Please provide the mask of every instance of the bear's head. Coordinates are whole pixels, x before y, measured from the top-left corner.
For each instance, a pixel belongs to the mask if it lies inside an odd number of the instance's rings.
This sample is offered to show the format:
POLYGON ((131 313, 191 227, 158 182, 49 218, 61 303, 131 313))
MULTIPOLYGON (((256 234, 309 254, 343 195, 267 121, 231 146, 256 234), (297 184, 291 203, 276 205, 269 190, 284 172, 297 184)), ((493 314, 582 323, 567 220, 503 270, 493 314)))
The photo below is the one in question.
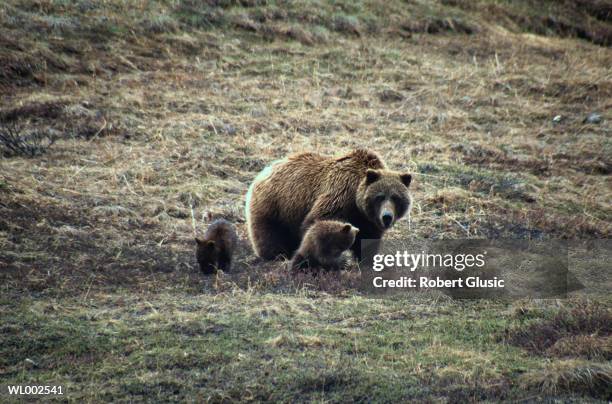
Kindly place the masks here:
POLYGON ((339 256, 344 251, 350 248, 354 242, 359 229, 353 226, 349 223, 345 223, 337 221, 322 221, 319 222, 322 226, 316 229, 319 236, 320 237, 319 244, 326 253, 333 256, 339 256))
POLYGON ((356 201, 359 208, 380 230, 384 231, 392 227, 396 221, 403 217, 409 210, 411 206, 411 198, 408 189, 412 179, 411 174, 392 171, 384 169, 368 169, 358 188, 356 201))
POLYGON ((360 230, 349 223, 346 223, 335 220, 321 220, 314 223, 310 228, 304 237, 314 243, 319 253, 319 259, 334 259, 338 257, 352 246, 360 230))
POLYGON ((216 268, 218 261, 218 257, 219 253, 217 243, 213 240, 208 240, 196 237, 195 241, 197 245, 196 256, 198 262, 200 266, 201 271, 206 274, 216 273, 216 268))

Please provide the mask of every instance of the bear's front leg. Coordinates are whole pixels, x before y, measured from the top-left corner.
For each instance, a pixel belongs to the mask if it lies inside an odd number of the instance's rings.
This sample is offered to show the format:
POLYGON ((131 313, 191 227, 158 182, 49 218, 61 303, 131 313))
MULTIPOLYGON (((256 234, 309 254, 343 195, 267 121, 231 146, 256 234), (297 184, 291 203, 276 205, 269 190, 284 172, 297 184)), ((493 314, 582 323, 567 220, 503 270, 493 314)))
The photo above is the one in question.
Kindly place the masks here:
POLYGON ((333 271, 335 272, 343 270, 345 270, 349 267, 350 263, 348 257, 343 254, 335 260, 327 264, 325 268, 329 271, 333 271))
POLYGON ((309 268, 309 260, 299 253, 296 253, 289 263, 289 266, 290 270, 295 271, 305 270, 309 268))
POLYGON ((380 246, 381 241, 379 238, 377 239, 362 238, 358 235, 351 249, 358 263, 364 262, 369 263, 373 262, 373 257, 378 253, 380 246))
POLYGON ((280 256, 290 257, 299 245, 299 241, 290 229, 278 221, 265 218, 254 218, 252 226, 251 235, 256 254, 265 260, 273 260, 280 256))
POLYGON ((220 258, 219 256, 218 268, 224 272, 229 272, 231 269, 232 261, 232 257, 230 256, 221 256, 220 258))

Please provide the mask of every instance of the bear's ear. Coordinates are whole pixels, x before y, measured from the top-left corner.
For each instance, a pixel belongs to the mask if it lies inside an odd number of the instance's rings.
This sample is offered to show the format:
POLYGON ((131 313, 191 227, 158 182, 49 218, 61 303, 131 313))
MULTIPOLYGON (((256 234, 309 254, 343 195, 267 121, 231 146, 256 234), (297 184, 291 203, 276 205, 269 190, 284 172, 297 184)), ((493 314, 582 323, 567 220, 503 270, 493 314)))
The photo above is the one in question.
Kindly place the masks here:
POLYGON ((206 240, 202 238, 196 237, 195 240, 198 245, 202 247, 210 249, 214 248, 215 244, 215 241, 213 240, 206 240))
POLYGON ((403 184, 407 187, 410 185, 412 178, 411 174, 404 173, 406 174, 400 174, 400 178, 403 184))
POLYGON ((368 169, 366 173, 366 185, 372 184, 380 178, 380 173, 377 171, 372 169, 368 169))
POLYGON ((342 230, 343 233, 349 233, 351 231, 352 227, 352 225, 348 224, 344 225, 344 226, 342 230))

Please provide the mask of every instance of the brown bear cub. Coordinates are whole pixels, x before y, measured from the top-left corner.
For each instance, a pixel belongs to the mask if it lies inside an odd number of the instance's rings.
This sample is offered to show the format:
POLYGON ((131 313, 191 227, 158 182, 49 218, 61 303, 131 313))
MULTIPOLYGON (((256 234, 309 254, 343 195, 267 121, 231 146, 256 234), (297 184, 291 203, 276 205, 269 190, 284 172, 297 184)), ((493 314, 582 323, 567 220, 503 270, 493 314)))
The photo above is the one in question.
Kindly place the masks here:
POLYGON ((336 220, 349 223, 360 229, 352 250, 358 261, 378 251, 380 240, 386 231, 409 211, 411 204, 409 188, 412 178, 410 174, 389 170, 378 155, 369 150, 359 149, 339 157, 328 157, 313 153, 302 153, 274 162, 260 173, 251 185, 246 197, 246 216, 250 240, 258 257, 270 260, 280 255, 290 257, 298 248, 304 234, 313 223, 320 220, 336 220), (370 240, 364 248, 368 251, 361 252, 361 240, 370 240))
POLYGON ((290 267, 294 270, 310 268, 319 268, 335 270, 341 269, 342 263, 341 254, 350 248, 354 242, 359 229, 355 228, 350 224, 337 221, 327 220, 322 220, 314 223, 306 232, 299 248, 291 261, 290 267))
POLYGON ((228 271, 231 269, 232 258, 237 244, 238 238, 234 225, 224 219, 218 219, 212 222, 202 238, 194 238, 197 244, 196 257, 201 270, 205 274, 211 274, 216 273, 217 269, 228 271))

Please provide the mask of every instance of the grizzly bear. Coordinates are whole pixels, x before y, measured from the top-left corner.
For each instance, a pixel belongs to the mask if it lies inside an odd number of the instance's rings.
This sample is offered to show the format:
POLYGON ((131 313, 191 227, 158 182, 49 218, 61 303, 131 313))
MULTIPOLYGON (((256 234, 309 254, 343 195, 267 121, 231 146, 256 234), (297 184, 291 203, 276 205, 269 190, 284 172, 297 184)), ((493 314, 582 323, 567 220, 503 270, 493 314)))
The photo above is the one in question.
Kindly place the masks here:
POLYGON ((359 229, 355 228, 350 224, 332 220, 317 221, 308 228, 298 249, 291 261, 290 268, 294 270, 310 268, 334 269, 340 269, 342 265, 342 253, 350 248, 354 242, 359 229))
MULTIPOLYGON (((255 251, 259 257, 270 260, 282 255, 290 258, 299 246, 304 233, 315 221, 328 219, 347 222, 360 229, 352 249, 356 259, 361 260, 361 240, 370 239, 380 240, 385 231, 408 212, 412 201, 408 189, 412 178, 410 174, 388 170, 378 155, 368 150, 358 149, 340 157, 328 157, 313 153, 302 153, 274 162, 259 174, 249 188, 246 199, 246 215, 249 237, 255 251)), ((368 242, 368 252, 378 250, 378 241, 368 242)))
POLYGON ((201 270, 204 274, 211 274, 216 273, 217 269, 227 271, 231 270, 232 258, 237 244, 238 238, 234 225, 223 219, 217 219, 210 225, 202 238, 195 237, 195 240, 197 245, 196 256, 198 262, 201 270))

